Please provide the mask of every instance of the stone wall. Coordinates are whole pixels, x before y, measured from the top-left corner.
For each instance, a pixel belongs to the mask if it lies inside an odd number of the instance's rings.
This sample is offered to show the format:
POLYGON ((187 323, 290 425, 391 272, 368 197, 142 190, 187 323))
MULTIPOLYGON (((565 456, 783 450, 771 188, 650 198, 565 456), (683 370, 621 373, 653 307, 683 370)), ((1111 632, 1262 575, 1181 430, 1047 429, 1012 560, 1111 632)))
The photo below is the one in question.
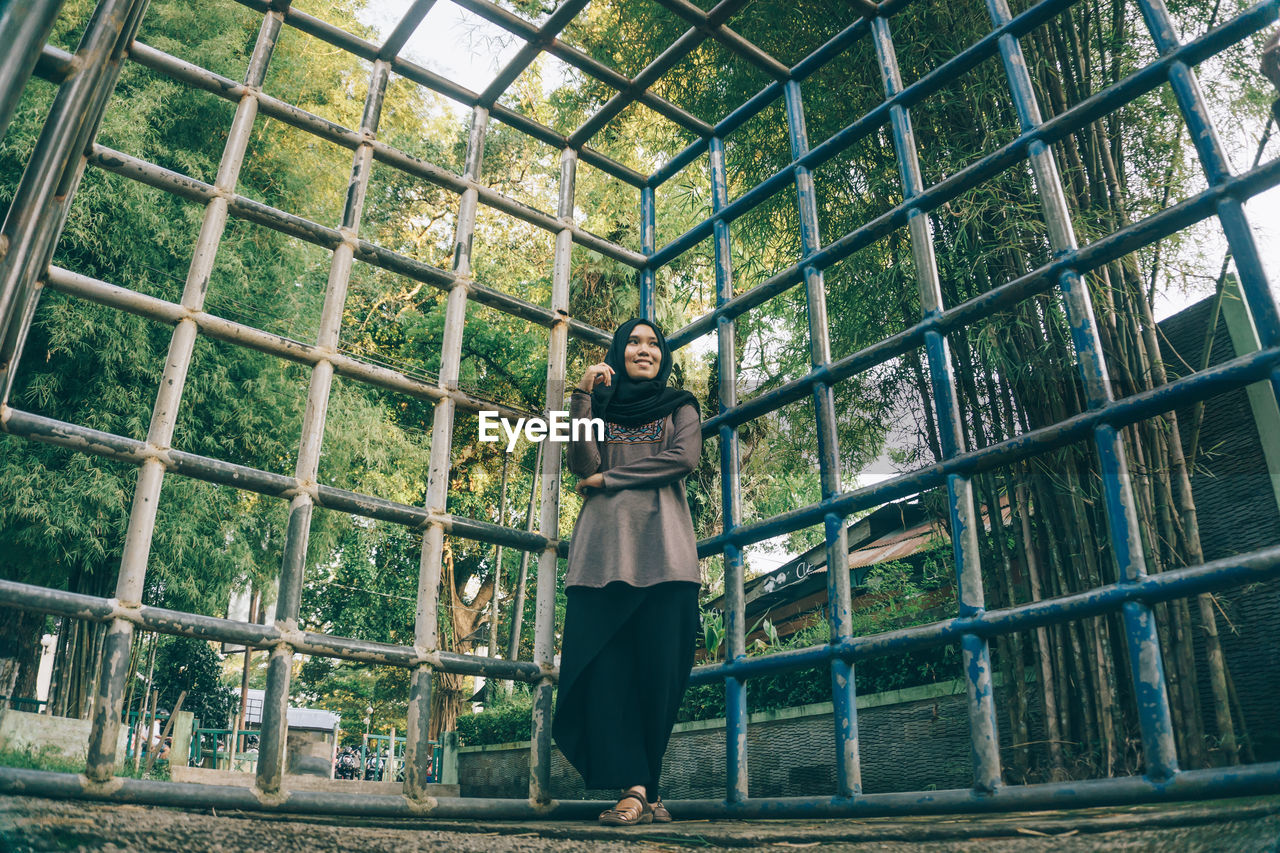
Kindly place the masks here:
MULTIPOLYGON (((46 751, 56 756, 78 761, 86 760, 91 725, 89 720, 55 716, 12 710, 7 710, 0 720, 0 747, 20 751, 30 750, 38 754, 46 751)), ((122 726, 117 740, 116 761, 119 765, 124 760, 128 730, 122 726)))
MULTIPOLYGON (((954 681, 857 698, 863 789, 867 793, 969 787, 972 783, 971 751, 964 682, 954 681)), ((834 795, 836 783, 834 721, 830 702, 751 714, 748 729, 749 796, 756 797, 834 795)), ((718 719, 676 725, 664 762, 662 795, 671 799, 723 798, 725 791, 725 721, 718 719)), ((529 742, 460 748, 458 758, 462 797, 527 797, 529 742)), ((586 790, 578 773, 553 749, 551 787, 558 799, 611 799, 617 791, 586 790)), ((1000 727, 1002 746, 1011 743, 1003 718, 1000 727)), ((1040 731, 1039 713, 1032 709, 1032 731, 1040 731)))

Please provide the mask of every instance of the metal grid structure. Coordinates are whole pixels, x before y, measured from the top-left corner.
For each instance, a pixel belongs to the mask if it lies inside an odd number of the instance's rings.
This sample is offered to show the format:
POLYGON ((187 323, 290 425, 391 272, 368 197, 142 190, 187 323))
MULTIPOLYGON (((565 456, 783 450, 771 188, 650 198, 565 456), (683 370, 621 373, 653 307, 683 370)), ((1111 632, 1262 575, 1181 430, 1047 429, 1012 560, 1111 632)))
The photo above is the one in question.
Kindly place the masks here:
POLYGON ((554 443, 542 457, 540 530, 534 534, 450 515, 446 510, 454 412, 496 407, 458 390, 464 312, 470 299, 548 328, 547 408, 562 409, 568 335, 603 346, 611 335, 568 316, 570 253, 575 242, 637 269, 642 317, 655 316, 655 272, 710 236, 715 250, 716 308, 669 337, 674 349, 714 330, 718 336, 720 411, 702 425, 719 439, 724 529, 699 545, 700 556, 724 554, 729 652, 725 663, 695 668, 693 683, 724 680, 727 693, 726 799, 680 803, 683 816, 831 816, 1027 808, 1225 795, 1280 790, 1280 763, 1180 772, 1152 604, 1280 574, 1280 548, 1147 576, 1120 428, 1261 379, 1280 395, 1280 318, 1243 210, 1242 201, 1280 182, 1280 159, 1233 175, 1191 69, 1276 20, 1280 0, 1264 0, 1188 43, 1177 40, 1163 0, 1136 0, 1160 58, 1050 119, 1043 121, 1018 41, 1075 1, 1042 0, 1015 17, 1004 0, 986 0, 992 31, 908 87, 900 79, 890 21, 910 0, 863 1, 844 30, 789 68, 726 25, 745 0, 723 0, 706 13, 686 0, 656 0, 691 27, 631 80, 556 38, 587 0, 565 0, 539 28, 485 0, 453 1, 526 42, 484 93, 471 92, 398 56, 434 0, 417 0, 383 44, 371 44, 277 0, 238 0, 263 18, 243 81, 230 80, 135 40, 146 0, 101 0, 74 56, 44 44, 60 2, 35 0, 0 16, 0 133, 33 72, 60 88, 5 222, 0 260, 0 422, 8 433, 134 464, 140 469, 115 597, 107 599, 0 581, 0 604, 109 624, 84 775, 0 768, 0 791, 174 805, 408 816, 592 816, 601 804, 554 801, 550 789, 550 728, 556 559, 567 551, 558 529, 561 452, 554 443), (988 642, 994 636, 1117 611, 1123 615, 1138 701, 1146 773, 1140 777, 1018 786, 1002 785, 988 642), (1261 349, 1150 391, 1115 400, 1111 392, 1084 273, 1215 215, 1227 237, 1261 349), (271 650, 255 790, 112 778, 131 638, 138 628, 271 650), (972 478, 976 473, 1091 437, 1100 458, 1117 584, 988 612, 984 607, 972 478), (263 626, 144 606, 140 601, 162 480, 175 473, 290 501, 276 622, 263 626), (43 286, 175 327, 145 442, 9 408, 14 369, 43 286), (281 787, 291 658, 297 652, 411 669, 404 793, 397 797, 290 791, 281 787), (853 667, 861 659, 950 643, 962 647, 973 748, 973 788, 898 794, 861 792, 853 667), (966 450, 947 336, 1018 302, 1056 288, 1064 301, 1088 401, 1087 412, 982 449, 966 450), (1167 82, 1172 88, 1207 178, 1207 190, 1084 246, 1078 246, 1050 145, 1167 82), (311 366, 310 387, 294 477, 257 470, 171 448, 175 418, 196 337, 201 334, 311 366), (311 516, 316 506, 409 526, 424 532, 414 646, 395 646, 301 631, 296 623, 311 516), (89 164, 203 204, 204 216, 181 300, 173 303, 50 265, 78 181, 89 164), (852 636, 845 519, 851 513, 944 485, 949 499, 960 607, 954 619, 873 636, 852 636), (530 682, 535 686, 529 800, 439 799, 427 796, 427 709, 434 670, 530 682), (408 506, 316 483, 320 444, 334 373, 435 402, 426 506, 408 506), (941 205, 1009 168, 1029 168, 1041 199, 1054 259, 1045 266, 961 304, 943 305, 929 217, 941 205), (332 261, 317 340, 304 344, 210 314, 203 308, 212 262, 230 215, 329 249, 332 261), (832 386, 920 346, 925 349, 943 457, 937 463, 868 487, 846 490, 841 479, 832 386), (746 681, 754 676, 829 664, 835 709, 837 788, 830 797, 766 800, 747 797, 746 681), (437 593, 445 533, 539 554, 534 660, 508 661, 443 652, 437 642, 437 593), (237 104, 215 183, 206 184, 95 143, 97 126, 126 59, 237 104), (819 523, 826 531, 831 641, 823 646, 746 658, 742 548, 819 523), (348 281, 356 260, 448 291, 441 371, 436 385, 341 354, 336 347, 348 281), (350 190, 338 228, 311 222, 236 194, 249 133, 259 112, 353 151, 350 190), (833 264, 900 227, 909 233, 923 314, 909 329, 836 360, 831 359, 823 274, 833 264), (909 109, 982 61, 999 58, 1021 127, 1017 138, 932 186, 923 185, 909 109), (822 500, 760 522, 742 524, 737 427, 807 397, 813 400, 820 458, 822 500), (373 160, 459 193, 452 268, 440 270, 368 242, 358 232, 373 160), (369 61, 373 67, 360 128, 343 128, 266 94, 261 87, 281 28, 289 25, 369 61), (827 243, 820 237, 812 170, 887 124, 895 147, 904 199, 886 213, 827 243), (812 371, 743 404, 736 399, 734 319, 801 282, 805 287, 812 371), (468 105, 473 113, 464 172, 458 176, 378 140, 379 113, 391 71, 468 105), (469 249, 480 203, 555 234, 551 305, 536 306, 472 280, 469 249), (653 93, 649 87, 704 40, 712 38, 774 81, 713 127, 653 93), (542 50, 619 90, 595 115, 566 137, 496 102, 542 50), (808 146, 800 86, 828 62, 864 38, 872 42, 885 100, 813 149, 808 146), (480 185, 483 142, 491 117, 561 150, 559 206, 552 215, 480 185), (794 184, 803 256, 755 288, 733 295, 729 223, 794 184), (652 176, 639 174, 587 145, 608 120, 640 102, 699 138, 652 176), (780 98, 785 109, 793 162, 733 201, 728 201, 723 139, 780 98), (580 160, 640 190, 641 253, 631 251, 573 225, 575 173, 580 160), (712 216, 659 249, 655 247, 654 190, 705 153, 709 154, 712 216))

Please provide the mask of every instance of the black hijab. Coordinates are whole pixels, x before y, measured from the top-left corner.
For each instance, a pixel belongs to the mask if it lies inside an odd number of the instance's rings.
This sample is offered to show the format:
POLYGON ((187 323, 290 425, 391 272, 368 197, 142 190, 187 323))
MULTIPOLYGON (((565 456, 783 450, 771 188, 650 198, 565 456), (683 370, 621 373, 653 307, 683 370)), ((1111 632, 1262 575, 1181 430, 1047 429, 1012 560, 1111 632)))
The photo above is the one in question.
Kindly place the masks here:
POLYGON ((592 412, 594 416, 625 426, 640 426, 662 418, 684 405, 693 405, 700 415, 700 406, 695 396, 688 391, 666 387, 673 365, 671 352, 662 331, 654 322, 637 318, 633 318, 618 326, 604 361, 615 371, 610 384, 598 383, 592 393, 592 412), (646 325, 654 329, 661 355, 658 374, 654 379, 636 380, 628 376, 625 365, 625 350, 632 331, 638 325, 646 325))

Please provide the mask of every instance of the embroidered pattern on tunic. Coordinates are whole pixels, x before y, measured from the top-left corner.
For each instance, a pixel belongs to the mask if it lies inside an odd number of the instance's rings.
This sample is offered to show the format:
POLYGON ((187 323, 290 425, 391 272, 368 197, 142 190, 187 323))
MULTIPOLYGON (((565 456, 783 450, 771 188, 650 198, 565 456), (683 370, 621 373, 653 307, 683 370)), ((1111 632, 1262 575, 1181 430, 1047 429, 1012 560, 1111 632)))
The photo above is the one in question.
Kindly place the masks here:
POLYGON ((605 442, 630 444, 649 443, 660 441, 662 437, 664 419, 659 419, 650 423, 634 427, 617 424, 605 421, 605 442))

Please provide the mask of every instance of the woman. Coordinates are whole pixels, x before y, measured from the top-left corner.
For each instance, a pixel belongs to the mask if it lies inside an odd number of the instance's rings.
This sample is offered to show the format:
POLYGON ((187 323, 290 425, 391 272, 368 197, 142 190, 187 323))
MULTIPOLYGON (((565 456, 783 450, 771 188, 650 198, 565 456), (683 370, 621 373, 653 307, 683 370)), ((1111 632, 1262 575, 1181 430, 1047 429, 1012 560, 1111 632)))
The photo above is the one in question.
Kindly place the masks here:
POLYGON ((660 329, 650 322, 632 318, 617 329, 604 362, 589 366, 571 398, 571 418, 598 417, 605 422, 604 438, 569 442, 568 467, 580 480, 576 489, 586 497, 572 535, 566 581, 567 605, 553 735, 566 759, 582 774, 587 788, 621 788, 618 804, 599 815, 601 823, 612 826, 672 820, 658 792, 662 760, 688 679, 699 622, 697 599, 701 579, 684 481, 701 456, 700 406, 691 393, 666 387, 672 368, 671 354, 660 329))

